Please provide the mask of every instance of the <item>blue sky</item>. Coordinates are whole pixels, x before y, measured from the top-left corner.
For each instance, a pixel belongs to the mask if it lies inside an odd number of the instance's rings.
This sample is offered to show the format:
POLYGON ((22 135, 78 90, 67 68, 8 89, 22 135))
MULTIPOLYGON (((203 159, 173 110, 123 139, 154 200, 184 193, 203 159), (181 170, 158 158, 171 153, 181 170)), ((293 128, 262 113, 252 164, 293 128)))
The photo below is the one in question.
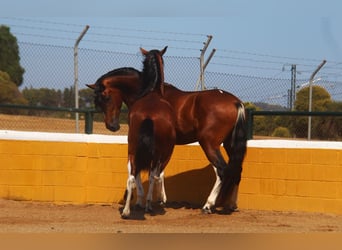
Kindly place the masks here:
POLYGON ((342 0, 289 0, 285 1, 269 0, 212 0, 208 1, 182 0, 163 1, 159 0, 126 0, 122 1, 106 0, 60 0, 56 1, 40 0, 21 1, 17 0, 2 0, 1 9, 6 11, 1 14, 0 22, 9 25, 19 41, 58 44, 73 46, 76 38, 86 24, 91 26, 79 47, 102 49, 132 53, 138 53, 138 47, 142 46, 148 49, 152 46, 161 48, 168 44, 167 56, 198 56, 208 34, 214 36, 206 54, 206 57, 214 47, 217 50, 207 69, 240 74, 261 75, 267 77, 290 77, 289 64, 296 64, 300 78, 308 79, 311 73, 324 58, 328 61, 324 69, 333 74, 333 80, 342 82, 342 0), (75 33, 63 33, 58 30, 71 30, 75 33), (103 39, 102 43, 94 43, 93 41, 103 39), (118 35, 128 36, 132 38, 116 37, 118 35), (48 39, 49 35, 58 39, 48 39), (126 42, 129 46, 121 46, 126 42), (150 37, 146 40, 140 37, 150 37))

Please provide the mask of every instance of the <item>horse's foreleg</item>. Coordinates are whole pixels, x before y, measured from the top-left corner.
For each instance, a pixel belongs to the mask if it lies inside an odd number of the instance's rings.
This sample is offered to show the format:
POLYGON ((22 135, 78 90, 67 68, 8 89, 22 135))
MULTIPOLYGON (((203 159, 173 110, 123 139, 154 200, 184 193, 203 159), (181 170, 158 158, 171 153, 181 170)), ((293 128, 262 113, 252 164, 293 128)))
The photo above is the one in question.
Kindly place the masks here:
POLYGON ((144 190, 142 185, 140 172, 139 172, 136 178, 137 197, 136 206, 140 208, 143 208, 143 202, 144 194, 144 190))
POLYGON ((158 196, 158 200, 160 204, 165 204, 167 200, 165 189, 164 176, 164 172, 161 172, 160 176, 157 182, 158 196))
POLYGON ((216 175, 216 180, 214 185, 208 198, 206 203, 202 209, 202 212, 208 214, 212 213, 211 207, 212 208, 215 204, 215 202, 220 190, 221 186, 221 180, 217 173, 217 170, 214 165, 213 167, 216 175))
POLYGON ((126 199, 125 206, 121 215, 121 217, 125 219, 129 217, 130 213, 130 202, 135 182, 135 179, 133 175, 131 175, 128 177, 127 184, 127 195, 126 199))

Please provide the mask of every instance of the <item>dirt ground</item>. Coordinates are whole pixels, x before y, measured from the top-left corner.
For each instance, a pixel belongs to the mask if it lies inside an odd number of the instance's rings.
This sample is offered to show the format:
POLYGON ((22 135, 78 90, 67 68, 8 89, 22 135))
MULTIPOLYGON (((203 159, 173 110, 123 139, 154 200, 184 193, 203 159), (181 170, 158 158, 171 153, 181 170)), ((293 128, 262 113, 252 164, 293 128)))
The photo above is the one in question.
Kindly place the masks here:
MULTIPOLYGON (((42 117, 36 116, 14 115, 8 115, 0 113, 0 129, 3 130, 33 131, 46 132, 75 133, 75 121, 72 119, 55 118, 51 117, 41 116, 42 117)), ((120 130, 115 133, 106 129, 104 122, 99 122, 93 121, 93 134, 120 135, 127 135, 128 131, 128 124, 121 124, 120 130)), ((80 119, 79 126, 80 132, 83 133, 84 132, 85 122, 83 119, 80 119)))
POLYGON ((202 214, 200 208, 182 204, 168 204, 164 207, 154 204, 155 214, 147 214, 140 210, 132 210, 132 218, 124 220, 119 216, 123 206, 119 204, 107 205, 61 205, 24 201, 16 201, 0 199, 0 233, 78 233, 267 233, 290 232, 294 233, 303 232, 342 232, 342 215, 323 214, 319 213, 291 212, 247 210, 241 209, 240 211, 229 214, 217 213, 208 215, 202 214))

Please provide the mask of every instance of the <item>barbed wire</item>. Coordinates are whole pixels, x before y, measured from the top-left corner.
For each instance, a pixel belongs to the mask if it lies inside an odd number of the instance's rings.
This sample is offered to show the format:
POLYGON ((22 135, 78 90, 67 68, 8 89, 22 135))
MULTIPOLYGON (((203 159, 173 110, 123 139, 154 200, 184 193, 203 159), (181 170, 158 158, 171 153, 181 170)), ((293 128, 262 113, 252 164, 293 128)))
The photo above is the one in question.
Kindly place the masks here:
MULTIPOLYGON (((106 26, 95 26, 97 25, 91 27, 102 29, 110 30, 131 31, 146 33, 156 33, 160 34, 179 35, 185 36, 204 37, 208 35, 206 34, 197 33, 183 32, 175 32, 156 30, 152 30, 142 29, 130 28, 126 27, 124 28, 120 27, 106 26)), ((62 22, 51 21, 36 19, 25 18, 13 17, 0 17, 3 19, 19 21, 35 23, 44 24, 49 24, 66 26, 71 27, 84 27, 84 25, 78 24, 74 24, 62 22)))
MULTIPOLYGON (((138 29, 118 27, 96 26, 92 26, 88 33, 82 41, 82 45, 87 44, 91 44, 92 48, 97 48, 99 44, 104 45, 104 50, 113 50, 112 46, 121 46, 115 49, 125 51, 125 47, 141 47, 156 48, 167 45, 172 49, 182 52, 182 56, 189 56, 190 52, 192 56, 199 56, 203 42, 207 35, 195 33, 188 33, 138 29), (113 31, 124 31, 128 33, 113 33, 113 31), (153 43, 148 42, 153 40, 153 43)), ((298 74, 311 74, 321 60, 317 59, 300 57, 292 57, 275 55, 238 50, 218 48, 210 63, 211 67, 217 67, 225 72, 227 67, 237 69, 244 71, 253 70, 253 74, 277 76, 290 71, 290 65, 296 64, 298 74)), ((16 17, 0 17, 0 21, 5 19, 9 24, 9 26, 16 29, 14 34, 23 37, 36 38, 35 42, 42 43, 38 39, 45 40, 52 45, 60 43, 64 46, 67 45, 73 45, 76 35, 80 34, 80 28, 85 25, 46 20, 16 17)), ((328 60, 327 64, 321 70, 321 77, 329 79, 339 80, 342 76, 342 62, 328 60)))
POLYGON ((319 59, 308 58, 292 57, 276 55, 267 54, 251 52, 246 51, 234 50, 221 49, 219 50, 226 53, 237 54, 241 54, 260 57, 265 57, 281 59, 285 59, 295 61, 308 61, 317 62, 321 62, 321 60, 319 59))
MULTIPOLYGON (((202 44, 203 42, 204 41, 191 40, 179 39, 171 38, 165 37, 167 38, 153 37, 142 36, 130 35, 115 34, 101 33, 97 33, 91 32, 87 35, 90 36, 102 37, 119 38, 139 39, 146 40, 164 41, 175 42, 187 43, 198 44, 202 44)), ((59 29, 54 28, 38 27, 37 27, 25 25, 17 25, 15 24, 10 26, 13 27, 26 29, 33 30, 37 30, 45 32, 49 31, 50 32, 58 32, 74 34, 78 34, 80 33, 79 29, 78 31, 59 29)), ((58 36, 54 36, 50 38, 54 38, 58 39, 58 36)), ((87 40, 87 38, 84 39, 87 40)))

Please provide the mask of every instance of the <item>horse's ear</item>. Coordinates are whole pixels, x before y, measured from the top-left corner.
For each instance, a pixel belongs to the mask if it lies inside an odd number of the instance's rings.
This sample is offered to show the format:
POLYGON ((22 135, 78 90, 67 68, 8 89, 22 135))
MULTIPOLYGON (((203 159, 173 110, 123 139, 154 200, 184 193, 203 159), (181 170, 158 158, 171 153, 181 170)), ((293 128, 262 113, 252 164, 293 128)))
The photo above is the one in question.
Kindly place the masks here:
POLYGON ((141 47, 140 48, 141 53, 142 53, 145 57, 148 53, 149 52, 141 47))
POLYGON ((160 51, 161 55, 165 55, 164 54, 166 51, 168 47, 169 46, 165 46, 163 50, 160 51))
POLYGON ((95 89, 95 84, 86 84, 86 86, 92 89, 95 89))

